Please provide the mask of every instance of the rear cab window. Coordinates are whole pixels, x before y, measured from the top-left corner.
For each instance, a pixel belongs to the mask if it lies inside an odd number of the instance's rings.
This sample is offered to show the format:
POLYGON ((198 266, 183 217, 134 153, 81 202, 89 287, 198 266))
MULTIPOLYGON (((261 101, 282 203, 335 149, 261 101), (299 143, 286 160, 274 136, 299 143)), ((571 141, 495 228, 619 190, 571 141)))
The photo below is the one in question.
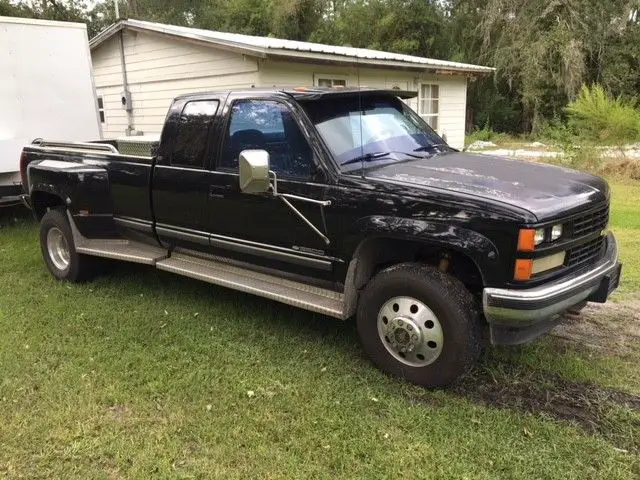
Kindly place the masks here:
POLYGON ((198 100, 186 102, 180 115, 174 141, 173 150, 171 156, 171 165, 200 169, 205 168, 205 157, 210 130, 215 118, 219 105, 219 100, 198 100))

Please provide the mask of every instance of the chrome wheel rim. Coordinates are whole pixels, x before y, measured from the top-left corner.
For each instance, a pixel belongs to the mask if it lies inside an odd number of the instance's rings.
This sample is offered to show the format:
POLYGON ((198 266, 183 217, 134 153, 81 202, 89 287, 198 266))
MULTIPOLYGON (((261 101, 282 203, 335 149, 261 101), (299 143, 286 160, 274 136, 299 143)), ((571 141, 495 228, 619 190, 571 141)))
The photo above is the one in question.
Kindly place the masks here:
POLYGON ((52 227, 47 233, 47 250, 52 263, 57 269, 62 271, 68 268, 70 261, 70 253, 67 241, 61 230, 56 227, 52 227))
POLYGON ((383 304, 378 313, 377 322, 379 337, 388 352, 398 361, 408 366, 421 367, 432 363, 441 355, 444 337, 442 327, 436 315, 423 302, 411 297, 393 297, 383 304))

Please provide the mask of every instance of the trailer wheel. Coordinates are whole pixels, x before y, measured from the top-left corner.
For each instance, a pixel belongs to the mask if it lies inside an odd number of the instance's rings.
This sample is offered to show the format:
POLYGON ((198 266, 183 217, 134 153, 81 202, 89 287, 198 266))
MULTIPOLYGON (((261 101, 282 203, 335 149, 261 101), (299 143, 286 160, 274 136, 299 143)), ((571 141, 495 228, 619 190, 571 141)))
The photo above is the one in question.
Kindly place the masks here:
POLYGON ((406 263, 391 267, 378 273, 365 288, 360 297, 357 316, 357 327, 364 348, 374 363, 382 370, 390 374, 427 387, 441 387, 451 383, 475 365, 482 347, 481 332, 478 314, 471 295, 461 282, 431 266, 417 263, 406 263))
POLYGON ((45 213, 40 222, 40 241, 43 258, 50 272, 56 279, 74 282, 79 282, 88 280, 94 274, 96 262, 93 258, 76 252, 70 225, 63 208, 55 208, 45 213))

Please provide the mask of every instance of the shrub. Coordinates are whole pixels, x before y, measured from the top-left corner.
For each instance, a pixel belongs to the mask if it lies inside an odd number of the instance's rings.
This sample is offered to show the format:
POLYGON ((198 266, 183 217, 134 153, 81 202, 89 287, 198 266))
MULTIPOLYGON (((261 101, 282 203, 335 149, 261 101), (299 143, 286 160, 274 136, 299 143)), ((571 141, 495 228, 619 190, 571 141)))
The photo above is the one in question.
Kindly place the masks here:
POLYGON ((537 139, 542 141, 545 143, 551 143, 556 145, 565 150, 579 141, 571 129, 560 118, 553 118, 555 119, 542 121, 533 135, 537 139))
POLYGON ((608 95, 602 87, 596 84, 591 87, 583 86, 577 98, 566 107, 568 118, 568 129, 584 142, 617 145, 636 141, 640 139, 640 111, 636 107, 635 100, 625 100, 621 97, 614 98, 608 95))
POLYGON ((508 138, 507 134, 501 132, 497 132, 492 129, 490 125, 486 124, 482 129, 476 130, 466 137, 466 144, 469 145, 476 141, 491 141, 495 143, 499 143, 503 141, 508 138))

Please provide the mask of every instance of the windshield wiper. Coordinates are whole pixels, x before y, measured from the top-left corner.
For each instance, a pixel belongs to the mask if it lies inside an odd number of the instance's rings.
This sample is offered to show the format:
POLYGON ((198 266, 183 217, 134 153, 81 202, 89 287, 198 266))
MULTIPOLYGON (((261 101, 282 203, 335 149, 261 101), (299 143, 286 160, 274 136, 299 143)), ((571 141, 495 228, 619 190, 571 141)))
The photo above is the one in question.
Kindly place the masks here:
POLYGON ((421 146, 413 150, 415 152, 426 151, 430 151, 435 149, 439 149, 439 147, 443 147, 450 148, 447 144, 433 144, 429 145, 421 146))
POLYGON ((394 154, 404 155, 405 156, 418 159, 424 157, 406 152, 388 151, 386 152, 377 152, 367 153, 348 160, 339 165, 343 166, 351 164, 364 162, 368 162, 384 158, 394 154))

